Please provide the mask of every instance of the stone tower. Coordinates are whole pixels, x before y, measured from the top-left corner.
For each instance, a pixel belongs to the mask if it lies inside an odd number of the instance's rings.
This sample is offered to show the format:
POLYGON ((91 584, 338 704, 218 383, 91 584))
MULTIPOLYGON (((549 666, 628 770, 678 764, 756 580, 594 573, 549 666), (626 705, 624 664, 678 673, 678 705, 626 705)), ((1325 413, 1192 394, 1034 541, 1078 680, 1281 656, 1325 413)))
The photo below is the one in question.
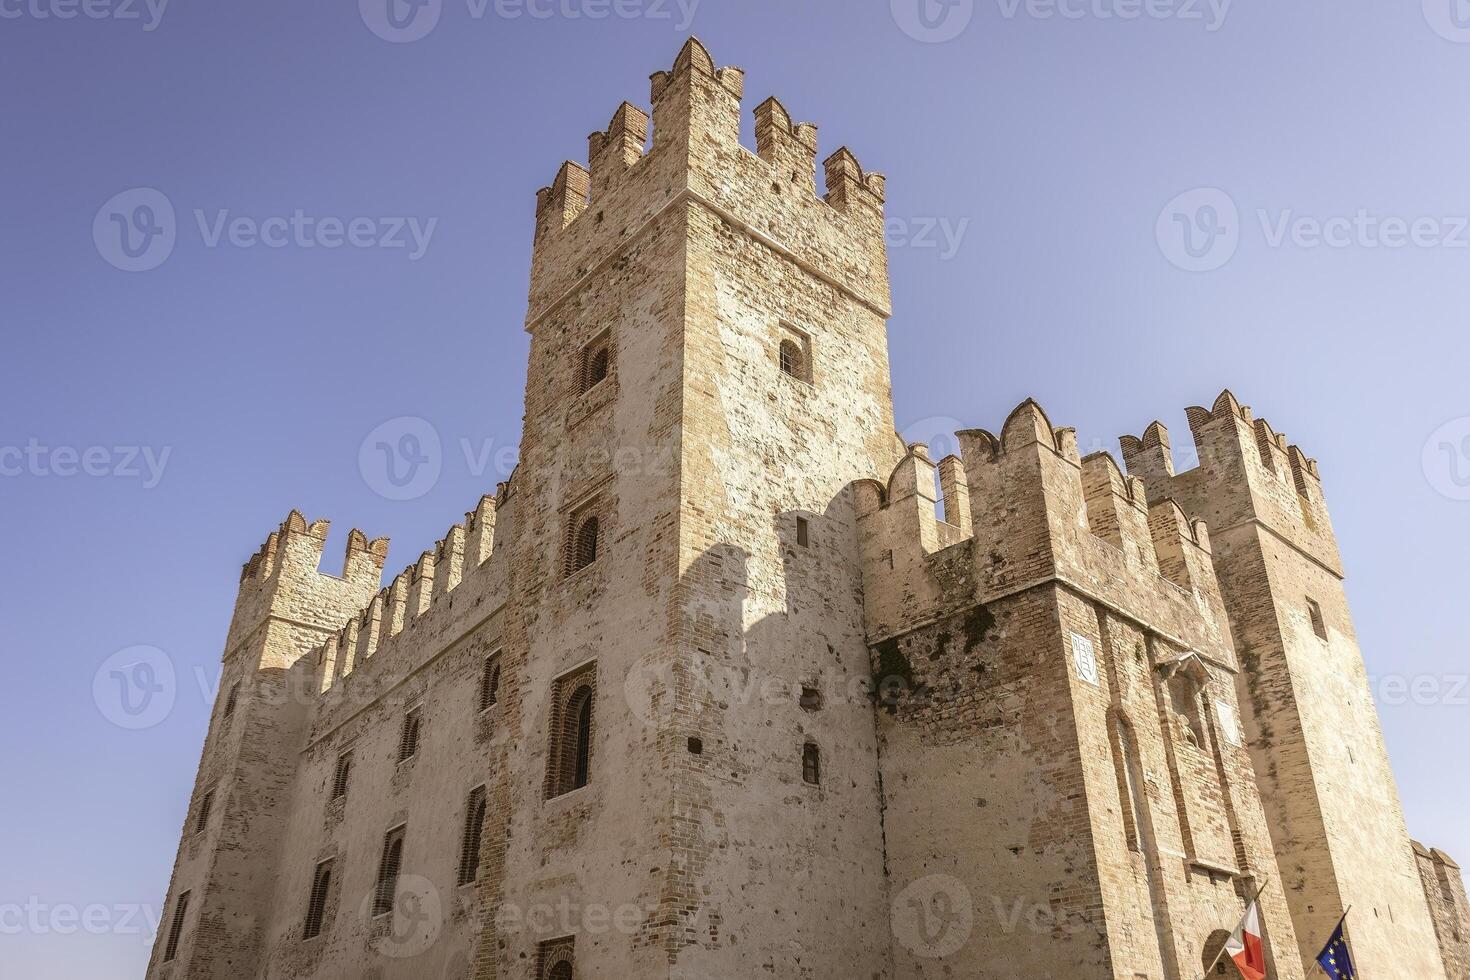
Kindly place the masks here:
POLYGON ((358 530, 351 531, 341 577, 319 571, 329 521, 308 522, 294 510, 242 570, 240 587, 223 654, 221 679, 148 974, 195 978, 253 975, 273 912, 271 900, 296 771, 296 756, 308 730, 316 693, 297 666, 364 605, 379 586, 388 539, 369 540, 358 530))
MULTIPOLYGON (((590 140, 588 168, 568 162, 539 196, 527 330, 532 334, 521 461, 512 480, 515 520, 504 642, 505 683, 522 719, 540 718, 569 678, 595 682, 598 773, 618 774, 561 796, 547 789, 545 730, 524 719, 521 740, 491 784, 489 839, 507 839, 483 883, 487 922, 532 903, 635 905, 653 912, 637 933, 566 936, 582 975, 697 978, 791 972, 793 948, 810 976, 871 975, 888 957, 874 725, 867 699, 837 696, 868 674, 850 482, 890 461, 895 448, 885 335, 889 299, 883 233, 883 182, 842 149, 826 161, 826 198, 815 189, 816 127, 795 122, 774 98, 757 108, 757 153, 739 144, 743 76, 690 40, 671 69, 652 76, 652 146, 645 152, 650 118, 625 102, 590 140), (594 520, 598 560, 578 571, 576 550, 594 520), (803 781, 808 744, 819 754, 820 784, 803 781)), ((561 956, 555 935, 537 943, 489 927, 479 941, 478 977, 516 977, 525 957, 561 956)))
POLYGON ((1440 978, 1445 975, 1349 609, 1343 585, 1344 574, 1316 463, 1226 391, 1210 409, 1195 407, 1186 412, 1200 460, 1197 468, 1175 475, 1167 430, 1156 422, 1139 438, 1124 438, 1124 456, 1130 473, 1142 479, 1152 494, 1174 497, 1191 517, 1209 522, 1215 563, 1240 661, 1245 725, 1304 961, 1310 962, 1347 907, 1354 908, 1349 927, 1358 965, 1366 976, 1440 978))

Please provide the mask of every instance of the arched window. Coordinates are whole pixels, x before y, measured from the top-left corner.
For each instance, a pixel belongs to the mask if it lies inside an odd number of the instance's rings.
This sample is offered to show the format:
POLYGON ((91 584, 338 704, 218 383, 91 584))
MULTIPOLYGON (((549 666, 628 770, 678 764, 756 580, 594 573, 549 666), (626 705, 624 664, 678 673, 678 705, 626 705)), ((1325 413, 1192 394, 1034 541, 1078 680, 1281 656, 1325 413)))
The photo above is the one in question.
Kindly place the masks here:
POLYGON ((393 911, 397 883, 401 865, 405 831, 402 826, 388 832, 385 839, 374 895, 374 915, 386 914, 393 911))
POLYGON ((480 710, 484 711, 498 702, 498 691, 500 680, 500 664, 498 655, 493 655, 486 660, 483 667, 480 696, 480 710))
POLYGON ((587 784, 590 776, 590 760, 592 717, 592 701, 589 689, 584 689, 585 695, 577 706, 575 718, 575 737, 573 767, 573 788, 581 788, 587 784))
POLYGON ((592 565, 597 559, 599 540, 599 522, 597 516, 588 516, 577 526, 572 543, 570 567, 569 572, 574 573, 592 565))
POLYGON ((805 380, 806 376, 803 353, 801 347, 795 340, 788 338, 780 342, 778 357, 781 371, 792 377, 805 380))
POLYGON ((821 778, 820 753, 819 747, 814 743, 808 742, 803 746, 802 761, 802 773, 804 782, 813 785, 819 785, 821 778))
POLYGON ((605 340, 592 345, 582 352, 582 394, 586 394, 607 378, 607 371, 612 367, 613 353, 609 349, 605 340))
POLYGON ((478 874, 483 826, 487 807, 486 790, 483 785, 473 790, 468 798, 459 869, 458 884, 463 885, 474 881, 478 874))
POLYGON ((596 681, 595 665, 590 664, 555 681, 552 699, 552 712, 549 742, 546 794, 548 799, 582 788, 590 783, 593 742, 596 681))

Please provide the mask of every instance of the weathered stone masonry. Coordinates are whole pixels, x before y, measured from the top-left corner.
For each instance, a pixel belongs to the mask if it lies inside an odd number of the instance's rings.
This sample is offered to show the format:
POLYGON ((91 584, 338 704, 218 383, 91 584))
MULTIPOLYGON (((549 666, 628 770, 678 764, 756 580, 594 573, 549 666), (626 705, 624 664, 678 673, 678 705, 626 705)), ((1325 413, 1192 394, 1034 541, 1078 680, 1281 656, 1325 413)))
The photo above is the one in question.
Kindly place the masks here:
POLYGON ((817 130, 771 98, 755 107, 756 150, 738 140, 745 79, 692 40, 651 84, 651 112, 625 102, 589 141, 587 167, 568 162, 538 195, 527 327, 531 340, 521 460, 513 476, 384 587, 386 543, 353 531, 341 576, 318 571, 327 525, 292 514, 246 567, 224 654, 224 673, 148 976, 160 978, 874 978, 1197 978, 1258 888, 1274 977, 1305 978, 1304 962, 1349 903, 1363 977, 1467 977, 1467 903, 1460 873, 1446 855, 1410 844, 1353 632, 1316 465, 1228 395, 1189 414, 1202 465, 1176 475, 1162 425, 1123 441, 1122 467, 1107 453, 1080 458, 1075 437, 1027 401, 997 430, 959 433, 960 453, 938 461, 894 435, 886 330, 890 302, 883 231, 885 183, 844 148, 828 156, 817 192, 817 130))

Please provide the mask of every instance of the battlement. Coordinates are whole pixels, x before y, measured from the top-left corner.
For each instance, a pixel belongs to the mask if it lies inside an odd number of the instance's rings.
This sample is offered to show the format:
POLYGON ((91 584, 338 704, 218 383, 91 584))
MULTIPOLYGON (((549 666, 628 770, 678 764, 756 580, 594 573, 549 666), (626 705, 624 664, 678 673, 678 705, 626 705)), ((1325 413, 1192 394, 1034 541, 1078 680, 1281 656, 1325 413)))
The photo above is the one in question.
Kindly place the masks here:
POLYGON ((1075 430, 1053 426, 1042 407, 1029 398, 1011 413, 997 435, 978 428, 957 433, 961 452, 934 465, 922 443, 910 446, 886 484, 869 479, 854 487, 863 549, 869 638, 883 637, 978 601, 984 602, 1050 581, 1061 581, 1145 622, 1182 644, 1227 664, 1233 662, 1218 586, 1212 569, 1210 532, 1202 521, 1191 520, 1173 498, 1149 496, 1144 480, 1126 474, 1109 452, 1079 456, 1075 430), (946 518, 938 519, 933 490, 937 475, 946 518))
POLYGON ((1340 560, 1323 494, 1319 464, 1263 418, 1258 418, 1227 389, 1207 408, 1196 406, 1185 409, 1199 461, 1195 468, 1176 473, 1167 428, 1155 420, 1140 437, 1124 436, 1120 440, 1127 471, 1143 480, 1154 496, 1166 495, 1178 498, 1188 514, 1208 520, 1217 529, 1233 528, 1257 520, 1335 572, 1340 569, 1340 560))
POLYGON ((693 198, 719 210, 725 219, 745 223, 752 233, 777 238, 790 250, 848 281, 886 310, 887 286, 882 230, 885 178, 865 171, 855 155, 844 146, 824 160, 825 194, 817 194, 818 127, 811 122, 796 122, 784 104, 772 96, 756 106, 756 147, 753 153, 740 143, 740 110, 746 84, 741 68, 718 66, 704 45, 692 37, 678 54, 671 69, 654 73, 650 81, 651 113, 626 100, 615 109, 606 128, 589 135, 586 164, 564 161, 551 184, 538 190, 530 322, 534 322, 543 303, 573 287, 611 255, 630 246, 652 220, 682 199, 693 198))
POLYGON ((446 534, 383 587, 316 650, 317 681, 314 689, 325 692, 347 677, 378 652, 381 645, 409 629, 435 609, 451 605, 456 592, 470 574, 488 566, 495 553, 495 535, 500 504, 508 494, 508 484, 500 484, 500 498, 484 494, 474 510, 466 513, 464 520, 451 526, 446 534))
MULTIPOLYGON (((314 554, 313 568, 319 568, 331 522, 323 518, 309 523, 299 511, 293 509, 277 530, 271 532, 260 548, 242 567, 240 578, 242 584, 249 580, 264 581, 275 573, 283 556, 292 555, 294 560, 308 560, 314 554)), ((389 538, 368 539, 362 531, 354 528, 349 535, 344 561, 342 577, 348 577, 359 562, 375 563, 380 570, 387 556, 389 538)))

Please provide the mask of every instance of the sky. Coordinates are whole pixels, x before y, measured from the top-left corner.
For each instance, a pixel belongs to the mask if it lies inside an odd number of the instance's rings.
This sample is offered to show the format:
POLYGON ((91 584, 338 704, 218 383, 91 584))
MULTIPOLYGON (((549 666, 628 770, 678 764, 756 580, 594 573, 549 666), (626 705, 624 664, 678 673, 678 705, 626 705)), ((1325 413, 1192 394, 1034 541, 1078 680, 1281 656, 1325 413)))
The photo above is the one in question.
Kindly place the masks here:
POLYGON ((36 978, 141 976, 193 783, 241 565, 292 508, 333 521, 326 568, 336 572, 350 527, 393 538, 389 570, 405 566, 509 472, 519 432, 527 341, 523 324, 535 195, 625 98, 646 106, 649 74, 668 67, 687 34, 698 34, 719 62, 746 69, 746 141, 754 107, 769 94, 820 127, 821 158, 843 145, 887 179, 894 306, 890 342, 897 418, 908 438, 938 440, 959 427, 995 428, 1029 395, 1092 450, 1163 419, 1182 458, 1190 445, 1182 411, 1229 388, 1319 461, 1349 577, 1347 587, 1412 834, 1470 861, 1465 745, 1470 741, 1470 569, 1470 274, 1469 12, 1447 0, 1386 4, 1235 0, 425 0, 422 10, 384 0, 218 4, 172 0, 0 0, 0 550, 0 732, 6 743, 0 828, 0 974, 36 978), (378 442, 413 447, 432 463, 404 484, 372 464, 378 442), (145 703, 121 699, 128 681, 160 693, 145 703))

